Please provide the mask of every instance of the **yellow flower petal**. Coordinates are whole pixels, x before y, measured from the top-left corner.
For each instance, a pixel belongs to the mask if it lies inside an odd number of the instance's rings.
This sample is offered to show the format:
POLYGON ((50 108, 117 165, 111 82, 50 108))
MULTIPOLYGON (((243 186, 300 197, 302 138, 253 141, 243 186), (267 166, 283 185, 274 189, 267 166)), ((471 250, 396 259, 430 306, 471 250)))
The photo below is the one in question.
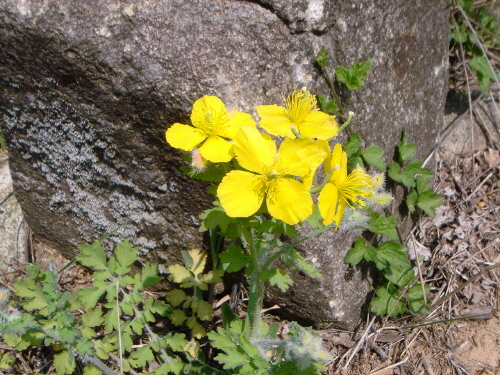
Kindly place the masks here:
POLYGON ((290 138, 296 138, 292 131, 290 130, 290 126, 294 124, 286 114, 286 109, 283 107, 275 105, 262 105, 257 107, 257 112, 261 119, 259 123, 262 128, 272 135, 285 137, 290 138))
POLYGON ((329 151, 328 143, 325 141, 316 142, 309 138, 302 138, 298 139, 285 139, 280 146, 278 156, 282 165, 286 166, 288 174, 300 177, 304 177, 310 175, 315 172, 315 171, 324 160, 329 151))
POLYGON ((299 130, 300 134, 305 137, 316 138, 322 140, 327 140, 338 135, 338 125, 336 121, 335 122, 335 117, 319 111, 311 113, 301 125, 300 123, 299 130))
POLYGON ((233 170, 224 177, 217 190, 217 195, 223 208, 224 208, 228 216, 233 217, 247 217, 253 215, 260 207, 263 201, 266 189, 265 177, 244 171, 237 170, 233 170))
POLYGON ((229 142, 218 136, 210 136, 199 149, 202 156, 207 160, 215 163, 222 162, 228 162, 233 158, 234 154, 233 149, 233 145, 229 142))
POLYGON ((323 218, 323 224, 328 225, 335 221, 337 229, 338 228, 342 219, 344 213, 345 207, 345 202, 341 199, 338 188, 334 185, 330 183, 327 183, 321 192, 318 198, 318 206, 320 213, 323 218))
POLYGON ((225 130, 224 134, 220 134, 227 138, 233 139, 240 127, 248 126, 256 128, 256 124, 251 115, 246 113, 241 112, 237 112, 230 118, 226 124, 227 128, 225 130))
POLYGON ((241 127, 234 139, 234 151, 237 159, 241 166, 247 170, 261 174, 266 174, 266 167, 273 165, 276 159, 276 147, 274 142, 270 136, 265 134, 261 134, 256 128, 250 127, 241 127))
POLYGON ((226 123, 227 119, 227 111, 224 104, 220 98, 213 96, 204 96, 197 100, 193 105, 191 119, 192 125, 204 131, 209 135, 214 134, 219 136, 220 126, 226 123))
POLYGON ((190 151, 200 143, 207 138, 206 137, 203 132, 198 129, 194 128, 190 126, 178 123, 174 123, 166 132, 166 139, 169 144, 174 148, 178 148, 185 151, 190 151))
POLYGON ((296 224, 304 220, 312 214, 313 208, 313 202, 307 187, 303 184, 291 178, 279 178, 271 182, 266 200, 268 211, 274 217, 290 225, 296 224))

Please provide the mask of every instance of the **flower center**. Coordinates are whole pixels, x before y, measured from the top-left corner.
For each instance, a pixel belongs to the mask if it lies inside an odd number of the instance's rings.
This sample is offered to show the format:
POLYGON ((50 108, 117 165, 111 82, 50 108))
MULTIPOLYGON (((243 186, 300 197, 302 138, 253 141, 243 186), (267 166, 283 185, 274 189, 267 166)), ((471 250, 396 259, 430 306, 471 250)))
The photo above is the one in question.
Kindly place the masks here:
POLYGON ((317 106, 317 102, 315 96, 310 94, 307 90, 303 89, 299 91, 294 91, 292 95, 288 96, 285 101, 286 113, 289 118, 293 123, 297 124, 301 124, 310 113, 318 110, 317 106))
POLYGON ((220 113, 212 109, 207 109, 204 120, 199 124, 198 128, 204 131, 207 136, 215 135, 219 135, 223 134, 227 125, 227 115, 224 111, 220 113))

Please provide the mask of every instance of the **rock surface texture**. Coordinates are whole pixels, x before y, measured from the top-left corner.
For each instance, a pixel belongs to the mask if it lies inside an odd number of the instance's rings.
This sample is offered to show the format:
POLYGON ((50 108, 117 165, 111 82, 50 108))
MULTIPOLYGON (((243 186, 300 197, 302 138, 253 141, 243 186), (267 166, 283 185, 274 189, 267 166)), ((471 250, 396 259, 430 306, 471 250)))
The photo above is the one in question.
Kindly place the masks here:
MULTIPOLYGON (((253 114, 257 104, 281 104, 284 96, 304 86, 314 93, 327 93, 327 86, 313 60, 322 45, 330 52, 330 71, 336 65, 350 66, 354 61, 373 59, 372 71, 365 87, 353 95, 350 108, 357 114, 351 126, 368 142, 385 148, 389 159, 404 128, 412 142, 416 142, 422 157, 432 148, 442 121, 446 89, 448 33, 447 0, 383 1, 270 0, 252 1, 204 0, 121 1, 111 0, 1 0, 0 5, 0 99, 1 125, 7 139, 15 190, 32 231, 68 257, 74 256, 77 244, 95 240, 129 220, 112 238, 115 242, 129 237, 142 250, 143 258, 165 264, 178 261, 180 250, 201 246, 198 215, 213 201, 205 192, 206 185, 195 183, 178 171, 183 162, 179 153, 164 142, 164 132, 170 124, 187 121, 193 101, 205 94, 217 95, 228 105, 253 114)), ((308 258, 322 270, 325 278, 320 282, 297 278, 298 285, 285 295, 271 293, 269 297, 283 306, 283 311, 313 323, 335 322, 350 329, 359 321, 370 285, 359 270, 349 270, 342 261, 354 237, 330 233, 303 246, 308 258)))

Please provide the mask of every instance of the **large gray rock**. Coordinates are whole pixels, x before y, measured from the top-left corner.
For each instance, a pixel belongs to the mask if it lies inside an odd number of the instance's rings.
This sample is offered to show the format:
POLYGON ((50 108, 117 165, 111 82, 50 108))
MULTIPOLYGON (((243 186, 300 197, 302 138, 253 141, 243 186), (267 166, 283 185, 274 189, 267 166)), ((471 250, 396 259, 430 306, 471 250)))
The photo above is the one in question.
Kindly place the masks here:
MULTIPOLYGON (((306 85, 312 92, 327 93, 327 86, 314 63, 314 57, 323 44, 331 54, 330 71, 337 64, 347 66, 358 60, 373 59, 373 67, 366 86, 351 98, 352 108, 357 114, 352 126, 369 143, 384 147, 390 157, 404 127, 423 155, 432 147, 441 124, 446 88, 448 32, 447 0, 333 1, 316 0, 204 1, 166 0, 162 1, 74 0, 2 0, 0 4, 0 110, 10 152, 11 166, 17 195, 31 229, 70 258, 76 253, 76 244, 93 240, 129 220, 112 238, 116 241, 129 237, 142 248, 145 259, 168 264, 179 259, 179 250, 201 245, 198 214, 213 200, 204 191, 205 185, 194 182, 179 172, 180 154, 166 145, 163 132, 174 122, 187 122, 193 101, 205 94, 218 95, 228 105, 253 114, 257 104, 281 104, 283 96, 306 85)), ((354 237, 330 233, 302 247, 323 272, 326 278, 320 283, 297 279, 301 285, 278 299, 288 313, 316 323, 334 321, 351 328, 358 320, 370 286, 360 271, 348 272, 342 260, 354 237)))

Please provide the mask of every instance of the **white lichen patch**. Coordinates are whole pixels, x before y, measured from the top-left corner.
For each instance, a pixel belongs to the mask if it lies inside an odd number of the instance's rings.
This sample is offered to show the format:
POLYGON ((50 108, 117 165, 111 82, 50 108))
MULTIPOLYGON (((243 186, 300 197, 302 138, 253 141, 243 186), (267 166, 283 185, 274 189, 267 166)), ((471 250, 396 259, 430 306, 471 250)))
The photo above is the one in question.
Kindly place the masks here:
POLYGON ((324 0, 310 0, 306 11, 306 21, 309 23, 315 23, 321 21, 321 20, 324 16, 324 0))
MULTIPOLYGON (((121 237, 136 238, 133 244, 148 250, 159 246, 154 241, 137 236, 141 227, 151 225, 166 226, 166 220, 154 210, 154 201, 156 196, 140 189, 127 175, 127 168, 116 165, 116 150, 112 145, 112 140, 103 131, 84 119, 78 117, 70 106, 54 102, 47 104, 33 99, 32 107, 43 110, 45 116, 42 120, 24 112, 13 110, 3 118, 5 126, 9 129, 16 127, 16 131, 23 130, 27 137, 15 138, 10 146, 24 151, 23 158, 30 161, 34 170, 43 177, 49 188, 44 191, 47 210, 53 215, 63 217, 71 217, 72 225, 85 241, 93 241, 96 233, 106 234, 114 230, 122 223, 129 222, 116 233, 121 237)), ((38 188, 33 181, 30 186, 25 187, 35 192, 38 188)))

